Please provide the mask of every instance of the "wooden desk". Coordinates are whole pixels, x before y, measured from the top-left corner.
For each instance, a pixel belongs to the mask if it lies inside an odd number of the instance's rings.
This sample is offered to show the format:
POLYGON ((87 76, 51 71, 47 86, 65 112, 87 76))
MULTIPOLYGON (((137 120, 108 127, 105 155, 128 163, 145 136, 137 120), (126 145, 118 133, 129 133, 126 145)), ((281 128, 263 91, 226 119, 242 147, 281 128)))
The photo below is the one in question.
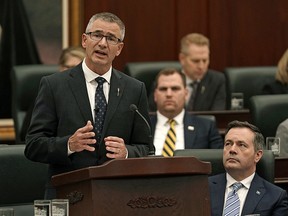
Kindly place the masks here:
POLYGON ((288 158, 277 158, 279 157, 275 158, 275 184, 276 184, 281 187, 287 190, 288 193, 288 168, 287 170, 288 162, 288 158))
POLYGON ((13 143, 15 142, 15 138, 14 123, 12 119, 0 119, 0 143, 5 143, 5 144, 9 143, 13 143))
POLYGON ((280 157, 278 158, 279 157, 275 158, 275 181, 279 182, 286 181, 288 182, 288 168, 287 170, 288 162, 288 158, 282 158, 280 157))

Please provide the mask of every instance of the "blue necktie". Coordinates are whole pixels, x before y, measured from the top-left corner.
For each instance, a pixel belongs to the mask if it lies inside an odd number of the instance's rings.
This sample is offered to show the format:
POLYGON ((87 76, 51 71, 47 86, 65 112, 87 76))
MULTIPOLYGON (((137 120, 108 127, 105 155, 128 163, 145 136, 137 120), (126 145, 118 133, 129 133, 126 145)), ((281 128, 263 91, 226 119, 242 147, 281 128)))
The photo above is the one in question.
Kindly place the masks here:
POLYGON ((243 185, 241 184, 243 183, 237 182, 232 185, 233 189, 232 190, 228 195, 225 206, 223 214, 223 216, 239 216, 240 210, 240 201, 237 192, 243 185))
POLYGON ((103 84, 107 81, 102 77, 98 77, 95 79, 98 84, 97 89, 96 87, 95 102, 95 121, 94 121, 96 133, 96 139, 98 144, 100 143, 104 121, 107 108, 107 104, 105 96, 103 90, 103 84))

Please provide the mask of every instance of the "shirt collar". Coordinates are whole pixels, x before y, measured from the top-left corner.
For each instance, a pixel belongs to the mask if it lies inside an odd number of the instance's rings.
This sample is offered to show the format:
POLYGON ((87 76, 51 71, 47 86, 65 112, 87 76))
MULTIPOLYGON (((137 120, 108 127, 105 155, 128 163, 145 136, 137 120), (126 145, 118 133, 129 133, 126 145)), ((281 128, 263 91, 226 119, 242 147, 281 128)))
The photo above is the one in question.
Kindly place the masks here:
MULTIPOLYGON (((189 85, 195 82, 195 81, 199 83, 200 83, 201 80, 192 80, 189 76, 185 75, 186 77, 186 86, 191 86, 189 85)), ((184 70, 182 70, 182 74, 183 72, 185 74, 184 70)))
MULTIPOLYGON (((255 175, 255 171, 253 174, 246 178, 241 181, 240 181, 245 188, 249 189, 252 181, 255 175)), ((227 183, 226 185, 226 189, 231 187, 233 184, 237 182, 234 178, 227 173, 226 174, 227 183)))
MULTIPOLYGON (((84 76, 87 82, 94 82, 97 77, 99 77, 99 75, 91 70, 92 69, 89 69, 85 62, 85 58, 82 63, 82 68, 84 72, 84 76)), ((109 85, 110 83, 110 82, 112 71, 112 67, 110 67, 110 68, 106 73, 101 76, 101 77, 105 78, 105 79, 108 83, 109 85)))
MULTIPOLYGON (((157 122, 161 125, 168 125, 168 121, 169 119, 163 115, 158 111, 157 112, 157 122)), ((173 118, 175 120, 176 124, 177 125, 182 123, 183 122, 185 110, 183 109, 177 116, 173 118)))

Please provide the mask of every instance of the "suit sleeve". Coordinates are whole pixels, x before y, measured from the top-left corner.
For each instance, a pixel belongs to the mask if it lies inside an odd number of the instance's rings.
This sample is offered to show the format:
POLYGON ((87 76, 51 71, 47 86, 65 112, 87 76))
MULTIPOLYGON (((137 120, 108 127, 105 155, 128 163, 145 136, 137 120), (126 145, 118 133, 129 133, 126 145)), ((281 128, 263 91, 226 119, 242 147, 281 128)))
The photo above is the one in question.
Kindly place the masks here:
POLYGON ((224 145, 223 140, 220 134, 219 133, 218 129, 216 125, 216 122, 215 121, 211 121, 210 127, 209 144, 210 149, 222 149, 224 145))
POLYGON ((274 209, 271 215, 279 216, 283 215, 287 215, 288 213, 288 199, 287 192, 283 190, 282 191, 276 204, 275 205, 274 209))
POLYGON ((59 164, 69 164, 70 160, 67 153, 67 144, 69 136, 56 137, 57 131, 57 116, 54 98, 47 78, 45 77, 41 79, 39 91, 35 104, 28 133, 26 137, 26 143, 25 154, 28 159, 35 161, 44 163, 59 164))
POLYGON ((215 72, 218 73, 218 77, 214 77, 216 78, 214 81, 215 83, 216 79, 218 79, 218 89, 217 87, 216 92, 214 102, 211 108, 211 110, 225 110, 226 108, 226 89, 225 76, 219 72, 215 72))
POLYGON ((280 139, 280 156, 283 157, 288 157, 288 120, 286 120, 286 121, 280 124, 277 129, 276 133, 276 137, 279 137, 280 139))

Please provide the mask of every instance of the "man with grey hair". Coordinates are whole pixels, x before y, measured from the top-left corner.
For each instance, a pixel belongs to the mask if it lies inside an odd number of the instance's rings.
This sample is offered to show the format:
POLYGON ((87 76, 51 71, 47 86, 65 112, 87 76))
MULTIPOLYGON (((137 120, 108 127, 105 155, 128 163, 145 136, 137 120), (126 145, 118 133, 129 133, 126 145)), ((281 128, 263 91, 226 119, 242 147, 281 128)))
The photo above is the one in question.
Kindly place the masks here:
POLYGON ((56 197, 55 190, 51 184, 50 179, 53 175, 91 166, 100 165, 114 158, 140 157, 147 156, 151 147, 150 134, 146 124, 137 114, 130 110, 130 104, 136 105, 144 117, 149 121, 145 84, 118 71, 111 66, 115 57, 120 55, 124 45, 125 25, 115 14, 104 12, 92 16, 82 37, 82 45, 86 52, 86 56, 82 63, 71 69, 42 78, 38 95, 35 104, 30 126, 26 138, 26 144, 25 154, 28 159, 49 164, 49 178, 46 190, 45 199, 51 199, 56 197))
POLYGON ((287 192, 281 188, 261 178, 256 172, 256 166, 263 154, 264 138, 263 136, 257 127, 247 122, 233 121, 228 124, 228 127, 225 136, 223 155, 223 162, 226 172, 225 173, 209 177, 209 181, 211 206, 211 215, 215 216, 230 215, 259 215, 263 216, 280 215, 287 215, 288 211, 288 199, 287 192))

